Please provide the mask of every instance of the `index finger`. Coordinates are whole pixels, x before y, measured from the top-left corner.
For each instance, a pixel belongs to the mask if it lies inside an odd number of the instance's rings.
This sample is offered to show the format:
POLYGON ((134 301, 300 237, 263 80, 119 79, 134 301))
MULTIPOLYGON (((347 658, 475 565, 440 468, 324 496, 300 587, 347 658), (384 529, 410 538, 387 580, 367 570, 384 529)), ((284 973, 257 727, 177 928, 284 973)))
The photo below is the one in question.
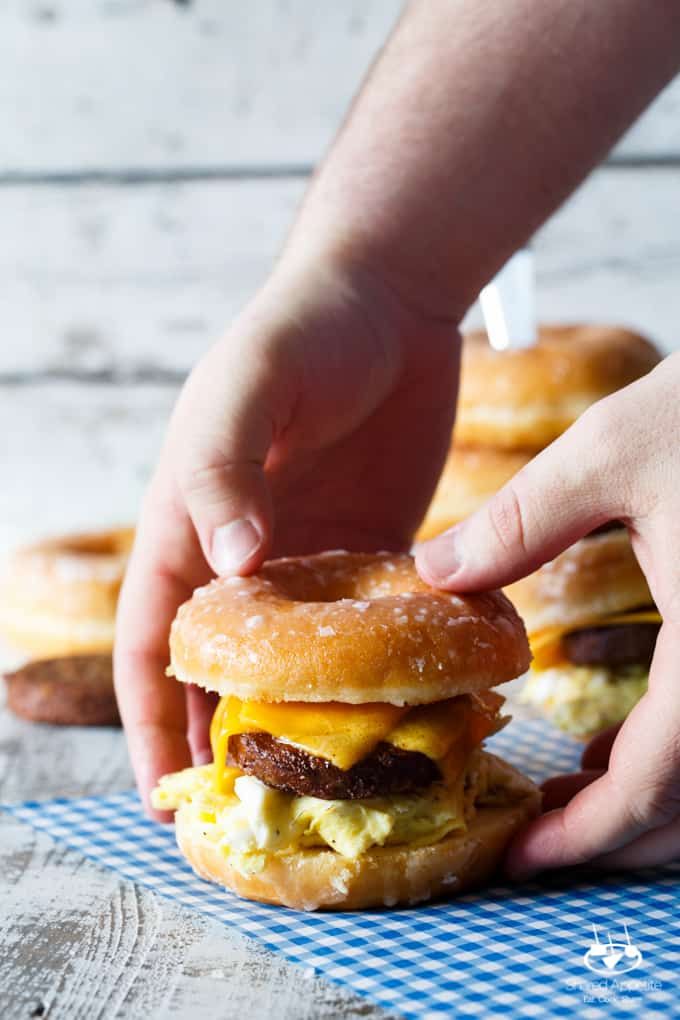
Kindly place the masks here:
POLYGON ((520 834, 510 847, 505 869, 515 878, 525 878, 541 869, 578 864, 617 850, 653 829, 666 825, 680 810, 680 705, 676 694, 675 675, 680 654, 680 630, 665 622, 660 632, 650 673, 649 690, 632 711, 621 728, 612 748, 607 772, 582 790, 563 808, 548 812, 520 834))
POLYGON ((168 643, 169 630, 178 606, 190 596, 194 588, 206 581, 211 573, 202 555, 192 523, 182 505, 169 489, 170 484, 157 477, 152 483, 145 499, 132 553, 119 599, 114 654, 114 673, 116 692, 136 780, 147 812, 158 820, 170 820, 171 814, 154 810, 150 803, 150 792, 161 775, 182 769, 192 763, 187 736, 187 716, 184 688, 165 673, 169 660, 168 643))

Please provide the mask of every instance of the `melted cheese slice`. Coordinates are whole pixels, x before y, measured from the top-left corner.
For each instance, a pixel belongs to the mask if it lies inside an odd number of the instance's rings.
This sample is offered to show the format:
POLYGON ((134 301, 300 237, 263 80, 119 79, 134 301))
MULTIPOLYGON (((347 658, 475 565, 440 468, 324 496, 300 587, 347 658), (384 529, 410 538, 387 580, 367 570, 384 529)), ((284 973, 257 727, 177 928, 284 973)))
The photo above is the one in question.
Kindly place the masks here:
POLYGON ((387 704, 375 703, 356 705, 337 703, 309 703, 293 702, 273 704, 244 702, 241 710, 240 721, 250 730, 263 731, 301 747, 313 754, 328 759, 340 768, 347 769, 357 762, 379 742, 385 739, 410 709, 387 704))
POLYGON ((265 732, 327 760, 343 770, 351 768, 384 740, 403 750, 420 752, 437 761, 445 760, 454 745, 464 748, 465 756, 498 726, 496 712, 505 699, 490 690, 482 695, 459 697, 424 706, 402 707, 381 703, 354 705, 339 703, 307 703, 297 702, 273 703, 243 702, 234 697, 223 698, 216 709, 211 728, 211 741, 214 759, 214 783, 217 793, 232 789, 237 770, 226 768, 229 736, 236 733, 265 732))
POLYGON ((577 627, 560 627, 548 628, 538 632, 530 637, 531 650, 533 655, 532 670, 543 670, 567 661, 561 648, 561 640, 567 634, 590 627, 600 627, 640 623, 662 623, 662 618, 656 609, 626 612, 604 617, 597 617, 583 622, 577 627))

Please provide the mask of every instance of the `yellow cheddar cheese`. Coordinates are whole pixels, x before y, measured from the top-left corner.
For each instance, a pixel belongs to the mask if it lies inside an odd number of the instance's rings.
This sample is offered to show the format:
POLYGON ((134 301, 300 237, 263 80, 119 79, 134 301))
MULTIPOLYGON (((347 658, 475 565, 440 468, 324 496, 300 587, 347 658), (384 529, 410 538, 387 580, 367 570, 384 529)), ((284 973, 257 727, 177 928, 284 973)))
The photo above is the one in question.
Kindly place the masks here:
POLYGON ((251 702, 243 702, 239 722, 246 725, 238 731, 259 730, 303 747, 312 754, 328 759, 339 768, 348 769, 368 753, 376 744, 385 739, 410 709, 382 703, 355 705, 336 702, 328 703, 312 703, 294 702, 271 704, 251 702))

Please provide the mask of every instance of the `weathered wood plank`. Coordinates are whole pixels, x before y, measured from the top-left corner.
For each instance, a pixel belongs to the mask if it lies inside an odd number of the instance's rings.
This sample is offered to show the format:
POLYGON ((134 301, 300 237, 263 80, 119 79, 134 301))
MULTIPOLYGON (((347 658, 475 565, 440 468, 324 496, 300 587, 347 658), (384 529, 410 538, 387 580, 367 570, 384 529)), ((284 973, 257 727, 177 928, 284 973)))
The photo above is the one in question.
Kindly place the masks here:
MULTIPOLYGON (((292 966, 251 941, 227 932, 221 924, 167 901, 88 862, 23 825, 3 818, 0 822, 0 892, 4 909, 0 913, 0 1016, 14 1019, 46 1016, 53 1020, 134 1020, 150 1016, 181 1020, 222 1020, 227 1016, 246 1016, 261 1020, 274 1016, 287 1020, 352 1020, 387 1017, 383 1011, 329 983, 310 971, 292 966)), ((49 739, 42 753, 49 754, 49 739)))
POLYGON ((0 168, 33 172, 141 167, 204 167, 315 162, 333 134, 373 55, 384 41, 401 8, 403 0, 345 0, 340 4, 311 5, 302 0, 261 0, 257 3, 224 4, 221 0, 202 0, 189 5, 131 0, 59 0, 38 4, 9 0, 0 14, 0 66, 4 69, 0 89, 0 168))
POLYGON ((0 371, 22 371, 32 367, 94 370, 125 366, 161 365, 184 370, 227 323, 263 279, 280 245, 305 186, 303 181, 251 181, 164 185, 137 188, 97 187, 35 189, 30 187, 0 189, 0 286, 5 314, 4 341, 0 351, 0 371))
MULTIPOLYGON (((198 0, 192 4, 154 3, 143 0, 51 0, 42 3, 8 0, 0 12, 0 120, 0 167, 6 174, 166 168, 203 168, 314 163, 326 148, 376 51, 383 43, 402 6, 402 0, 343 0, 342 4, 311 5, 303 0, 261 0, 257 3, 224 4, 221 0, 198 0)), ((617 149, 624 156, 680 155, 680 82, 667 90, 617 149)))
MULTIPOLYGON (((186 371, 264 279, 286 233, 304 189, 304 181, 196 182, 129 189, 105 186, 0 189, 0 289, 3 311, 3 342, 0 346, 0 377, 24 372, 124 372, 186 371)), ((536 237, 541 313, 547 318, 620 320, 652 333, 668 350, 678 344, 680 244, 680 168, 647 170, 604 169, 596 173, 536 237)))

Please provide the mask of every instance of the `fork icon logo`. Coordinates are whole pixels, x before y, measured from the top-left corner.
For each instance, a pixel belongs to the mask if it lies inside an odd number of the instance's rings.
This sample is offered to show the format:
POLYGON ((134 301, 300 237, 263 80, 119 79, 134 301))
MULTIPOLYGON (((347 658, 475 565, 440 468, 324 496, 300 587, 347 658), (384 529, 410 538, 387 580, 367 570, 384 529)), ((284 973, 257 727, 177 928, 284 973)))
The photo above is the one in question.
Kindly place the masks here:
POLYGON ((593 924, 593 940, 584 956, 584 962, 587 968, 598 975, 617 976, 635 969, 642 963, 642 954, 635 944, 631 941, 627 926, 624 923, 625 941, 612 941, 611 932, 607 932, 606 940, 600 937, 597 926, 593 924))

